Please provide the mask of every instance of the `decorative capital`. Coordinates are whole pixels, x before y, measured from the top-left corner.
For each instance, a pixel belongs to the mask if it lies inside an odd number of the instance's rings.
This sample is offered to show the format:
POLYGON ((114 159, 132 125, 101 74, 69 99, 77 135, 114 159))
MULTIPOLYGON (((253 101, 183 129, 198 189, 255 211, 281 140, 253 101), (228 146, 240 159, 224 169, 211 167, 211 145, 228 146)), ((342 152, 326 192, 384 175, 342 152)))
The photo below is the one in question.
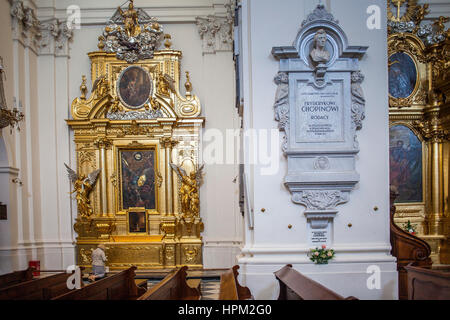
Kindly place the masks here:
POLYGON ((109 139, 105 137, 101 137, 94 141, 94 146, 99 149, 107 149, 112 145, 112 141, 109 139))
POLYGON ((179 142, 180 141, 175 140, 170 137, 163 137, 160 139, 160 143, 162 147, 166 149, 167 148, 171 149, 175 147, 179 142))
POLYGON ((203 54, 212 54, 218 51, 231 51, 233 48, 233 34, 234 12, 234 4, 228 4, 224 6, 227 8, 227 15, 226 17, 211 15, 204 17, 197 17, 196 20, 198 31, 203 42, 203 54))
POLYGON ((25 6, 22 0, 14 0, 11 7, 10 13, 13 19, 12 25, 15 36, 16 39, 20 39, 24 44, 33 48, 40 54, 45 53, 61 55, 68 55, 68 41, 72 39, 73 35, 73 31, 69 26, 67 21, 61 21, 57 19, 51 19, 50 21, 43 23, 38 19, 34 9, 25 6))
POLYGON ((430 119, 423 122, 416 121, 413 123, 414 127, 418 130, 425 140, 434 143, 441 143, 450 139, 450 134, 447 130, 443 129, 438 118, 434 117, 430 119))

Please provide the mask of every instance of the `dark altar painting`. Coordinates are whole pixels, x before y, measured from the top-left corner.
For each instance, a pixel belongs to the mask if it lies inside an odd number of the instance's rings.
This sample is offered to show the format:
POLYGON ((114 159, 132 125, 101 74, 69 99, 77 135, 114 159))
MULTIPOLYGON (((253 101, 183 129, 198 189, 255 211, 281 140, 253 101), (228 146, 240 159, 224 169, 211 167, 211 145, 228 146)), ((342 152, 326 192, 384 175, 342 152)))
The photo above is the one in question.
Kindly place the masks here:
POLYGON ((406 53, 400 52, 401 53, 396 53, 390 56, 389 61, 389 93, 392 97, 397 98, 407 98, 413 93, 416 86, 417 80, 417 71, 416 66, 414 62, 410 56, 406 53))
POLYGON ((128 228, 129 228, 128 232, 131 233, 147 233, 147 229, 146 214, 145 212, 129 212, 128 215, 128 228))
POLYGON ((407 127, 402 125, 397 125, 390 128, 390 184, 399 194, 396 203, 423 202, 422 153, 422 144, 415 134, 407 127))
POLYGON ((150 210, 156 209, 155 171, 155 149, 149 149, 147 150, 121 150, 119 155, 121 171, 121 186, 122 208, 124 210, 131 208, 144 208, 150 210))
POLYGON ((145 70, 137 66, 133 66, 126 69, 119 78, 119 82, 118 86, 119 90, 119 94, 123 102, 129 107, 134 108, 138 108, 145 104, 148 100, 151 93, 152 83, 149 74, 145 70))

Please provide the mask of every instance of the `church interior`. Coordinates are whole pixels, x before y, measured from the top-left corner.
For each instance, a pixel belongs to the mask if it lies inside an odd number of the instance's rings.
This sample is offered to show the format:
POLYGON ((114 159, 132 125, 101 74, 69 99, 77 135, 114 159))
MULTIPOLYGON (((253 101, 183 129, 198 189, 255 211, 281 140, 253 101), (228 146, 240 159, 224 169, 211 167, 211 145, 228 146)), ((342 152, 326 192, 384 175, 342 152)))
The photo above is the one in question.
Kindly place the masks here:
POLYGON ((450 300, 450 2, 446 0, 98 0, 0 0, 0 300, 450 300))

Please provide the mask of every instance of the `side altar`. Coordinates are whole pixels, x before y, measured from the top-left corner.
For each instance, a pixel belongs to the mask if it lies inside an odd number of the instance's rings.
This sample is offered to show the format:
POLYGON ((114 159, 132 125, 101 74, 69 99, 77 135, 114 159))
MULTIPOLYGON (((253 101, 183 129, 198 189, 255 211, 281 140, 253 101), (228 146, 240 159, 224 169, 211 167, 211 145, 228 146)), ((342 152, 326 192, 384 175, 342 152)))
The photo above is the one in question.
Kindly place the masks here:
POLYGON ((106 246, 107 264, 111 269, 123 269, 133 265, 139 268, 169 268, 184 265, 194 268, 202 268, 202 232, 204 228, 199 210, 199 187, 203 170, 199 165, 200 133, 204 120, 201 116, 201 103, 193 93, 188 71, 186 72, 185 95, 180 92, 181 51, 171 49, 170 35, 164 33, 161 25, 141 9, 136 9, 130 0, 127 9, 118 8, 99 38, 98 51, 88 53, 91 63, 92 92, 88 98, 87 78, 82 76, 81 96, 73 101, 71 108, 72 119, 66 121, 74 133, 74 140, 76 147, 76 169, 68 169, 77 203, 78 214, 74 228, 78 235, 76 243, 77 263, 81 266, 91 266, 91 252, 101 243, 106 246), (158 50, 163 40, 164 49, 158 50))

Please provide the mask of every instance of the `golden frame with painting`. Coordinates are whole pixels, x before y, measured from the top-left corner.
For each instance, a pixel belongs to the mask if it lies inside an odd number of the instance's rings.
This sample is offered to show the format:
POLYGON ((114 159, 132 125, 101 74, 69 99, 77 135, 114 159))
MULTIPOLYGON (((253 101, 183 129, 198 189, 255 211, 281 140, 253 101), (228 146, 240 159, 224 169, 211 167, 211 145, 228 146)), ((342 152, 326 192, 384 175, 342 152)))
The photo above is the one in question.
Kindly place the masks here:
POLYGON ((154 144, 150 144, 136 148, 131 148, 128 146, 123 146, 119 145, 114 147, 115 161, 115 171, 119 173, 118 186, 116 189, 116 211, 118 215, 126 215, 130 210, 130 208, 144 208, 149 215, 160 215, 160 190, 162 179, 159 169, 160 165, 160 158, 158 154, 158 145, 154 144))

